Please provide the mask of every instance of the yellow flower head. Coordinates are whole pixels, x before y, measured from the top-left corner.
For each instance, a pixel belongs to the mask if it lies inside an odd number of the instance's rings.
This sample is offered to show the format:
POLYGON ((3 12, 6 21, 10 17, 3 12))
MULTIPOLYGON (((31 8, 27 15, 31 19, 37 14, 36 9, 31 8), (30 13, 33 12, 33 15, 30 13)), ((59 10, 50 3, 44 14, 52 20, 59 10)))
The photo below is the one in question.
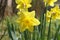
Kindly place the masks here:
POLYGON ((50 17, 52 17, 52 20, 60 19, 60 10, 58 5, 55 6, 55 7, 50 10, 52 11, 47 11, 46 15, 47 13, 46 17, 47 21, 49 19, 50 22, 50 17))
POLYGON ((23 9, 31 7, 31 4, 29 4, 33 1, 31 0, 16 0, 18 10, 19 9, 23 9))
POLYGON ((50 22, 51 12, 47 10, 46 15, 46 21, 49 22, 50 22))
POLYGON ((38 21, 39 20, 35 18, 35 11, 30 12, 24 11, 26 12, 20 13, 19 19, 18 17, 17 22, 20 26, 20 32, 22 32, 26 30, 27 28, 31 33, 33 30, 35 25, 36 26, 40 24, 40 22, 38 21))
POLYGON ((54 6, 54 2, 58 1, 56 0, 44 0, 45 4, 46 5, 50 6, 54 6))

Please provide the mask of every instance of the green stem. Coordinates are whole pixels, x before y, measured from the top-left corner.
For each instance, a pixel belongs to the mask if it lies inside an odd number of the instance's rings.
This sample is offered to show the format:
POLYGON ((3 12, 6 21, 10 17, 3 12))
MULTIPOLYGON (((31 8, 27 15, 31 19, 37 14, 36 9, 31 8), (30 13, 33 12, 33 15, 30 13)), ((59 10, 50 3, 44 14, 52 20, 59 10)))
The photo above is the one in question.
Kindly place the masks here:
POLYGON ((29 38, 28 31, 25 31, 24 34, 25 40, 29 40, 29 38))
POLYGON ((60 24, 58 28, 56 31, 54 39, 55 40, 57 39, 59 30, 60 28, 60 24))
MULTIPOLYGON (((40 40, 45 40, 45 35, 46 23, 46 14, 44 15, 43 13, 43 20, 42 18, 43 22, 42 26, 43 24, 42 31, 42 39, 40 40)), ((45 14, 47 12, 48 8, 48 6, 46 6, 46 8, 44 12, 45 14)))
POLYGON ((41 32, 41 40, 43 39, 43 24, 44 18, 44 14, 42 14, 41 19, 41 28, 40 26, 41 32))
POLYGON ((49 26, 48 30, 48 34, 47 38, 48 36, 47 40, 50 40, 50 36, 51 30, 51 20, 52 16, 51 15, 49 26))
POLYGON ((41 39, 45 40, 45 35, 46 23, 46 16, 43 17, 45 17, 44 22, 44 23, 43 27, 44 25, 43 30, 43 36, 42 34, 43 38, 41 39))

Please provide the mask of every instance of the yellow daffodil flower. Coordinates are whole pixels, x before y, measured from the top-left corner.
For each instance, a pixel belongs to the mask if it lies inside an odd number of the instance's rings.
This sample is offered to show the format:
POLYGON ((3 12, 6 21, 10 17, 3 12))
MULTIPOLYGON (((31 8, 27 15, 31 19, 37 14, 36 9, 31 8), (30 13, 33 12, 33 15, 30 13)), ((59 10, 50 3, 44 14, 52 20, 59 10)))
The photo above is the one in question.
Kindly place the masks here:
POLYGON ((17 22, 20 26, 20 32, 24 32, 27 28, 31 33, 33 30, 35 25, 36 26, 40 24, 40 22, 38 21, 39 20, 35 18, 35 11, 29 12, 26 11, 19 14, 20 15, 18 19, 17 18, 17 22))
POLYGON ((49 22, 51 17, 52 17, 52 20, 60 19, 60 10, 58 5, 57 5, 49 11, 48 10, 46 14, 46 18, 49 22))
POLYGON ((44 0, 45 5, 52 6, 54 6, 54 3, 58 0, 44 0))
POLYGON ((24 9, 32 7, 31 6, 31 4, 29 4, 33 1, 31 0, 16 0, 18 10, 19 9, 24 9))
POLYGON ((51 12, 47 10, 46 15, 46 21, 49 22, 50 22, 51 12))

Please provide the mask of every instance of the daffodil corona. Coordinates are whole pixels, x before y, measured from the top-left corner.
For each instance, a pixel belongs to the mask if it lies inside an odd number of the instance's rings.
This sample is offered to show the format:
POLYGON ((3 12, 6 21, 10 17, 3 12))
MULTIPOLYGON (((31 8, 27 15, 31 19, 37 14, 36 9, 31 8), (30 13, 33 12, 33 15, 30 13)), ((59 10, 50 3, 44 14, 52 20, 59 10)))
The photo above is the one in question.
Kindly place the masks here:
POLYGON ((54 6, 54 3, 58 0, 44 0, 45 5, 52 6, 54 6))
POLYGON ((17 18, 17 22, 20 26, 20 32, 22 32, 26 30, 27 28, 31 33, 33 30, 35 25, 36 26, 40 24, 40 22, 38 21, 39 20, 35 18, 35 11, 30 12, 26 11, 19 14, 20 15, 18 19, 17 18))

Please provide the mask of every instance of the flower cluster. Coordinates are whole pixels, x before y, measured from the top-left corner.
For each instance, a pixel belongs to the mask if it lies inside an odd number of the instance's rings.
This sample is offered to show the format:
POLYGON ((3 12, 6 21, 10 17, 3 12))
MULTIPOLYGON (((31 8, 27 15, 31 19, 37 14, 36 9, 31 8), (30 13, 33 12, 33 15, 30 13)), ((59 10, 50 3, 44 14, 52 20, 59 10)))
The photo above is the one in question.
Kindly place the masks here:
POLYGON ((18 20, 17 18, 17 23, 18 23, 20 27, 18 28, 20 28, 20 32, 24 32, 27 28, 31 33, 33 30, 35 25, 36 26, 40 24, 39 20, 35 18, 35 11, 30 12, 29 13, 28 8, 32 6, 31 5, 30 2, 31 4, 32 0, 16 0, 17 5, 17 9, 19 9, 18 13, 17 13, 19 16, 18 20))
MULTIPOLYGON (((17 14, 19 15, 18 20, 17 18, 17 23, 18 23, 20 27, 18 28, 20 28, 20 32, 22 32, 26 30, 27 28, 31 33, 33 30, 35 25, 36 26, 40 24, 39 20, 35 18, 35 11, 33 11, 29 12, 28 9, 29 8, 33 6, 31 4, 32 0, 16 0, 17 8, 19 10, 17 14)), ((57 5, 53 8, 51 8, 50 12, 48 9, 45 15, 46 16, 46 20, 49 22, 50 22, 50 18, 53 20, 60 19, 60 11, 59 13, 60 10, 58 5, 57 5)), ((44 0, 45 5, 48 6, 54 6, 54 3, 58 0, 44 0)))

